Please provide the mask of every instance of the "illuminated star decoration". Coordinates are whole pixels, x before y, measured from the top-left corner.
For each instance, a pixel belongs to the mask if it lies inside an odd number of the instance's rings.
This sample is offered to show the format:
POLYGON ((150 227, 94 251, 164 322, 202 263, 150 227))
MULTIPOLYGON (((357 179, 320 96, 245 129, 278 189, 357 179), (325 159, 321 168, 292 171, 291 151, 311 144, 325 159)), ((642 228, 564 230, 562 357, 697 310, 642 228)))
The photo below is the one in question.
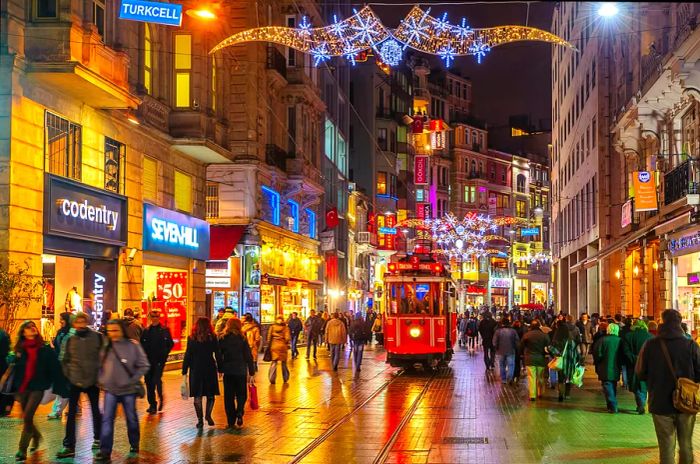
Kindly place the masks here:
POLYGON ((400 45, 397 41, 393 39, 389 39, 381 44, 378 52, 382 62, 386 64, 391 67, 396 66, 400 63, 402 56, 402 49, 400 45))
POLYGON ((462 18, 460 25, 450 24, 444 14, 440 20, 429 15, 429 9, 424 10, 416 5, 394 30, 387 29, 368 5, 340 22, 335 16, 333 24, 325 27, 312 28, 305 16, 297 28, 272 26, 248 29, 228 37, 215 46, 209 53, 214 53, 226 47, 249 42, 270 42, 313 55, 316 65, 333 57, 342 56, 354 63, 357 53, 373 49, 384 59, 397 63, 395 44, 404 49, 409 47, 417 51, 440 56, 448 66, 459 56, 475 56, 479 63, 490 50, 497 46, 519 41, 539 41, 574 48, 569 42, 547 31, 525 26, 500 26, 489 28, 471 29, 462 18))

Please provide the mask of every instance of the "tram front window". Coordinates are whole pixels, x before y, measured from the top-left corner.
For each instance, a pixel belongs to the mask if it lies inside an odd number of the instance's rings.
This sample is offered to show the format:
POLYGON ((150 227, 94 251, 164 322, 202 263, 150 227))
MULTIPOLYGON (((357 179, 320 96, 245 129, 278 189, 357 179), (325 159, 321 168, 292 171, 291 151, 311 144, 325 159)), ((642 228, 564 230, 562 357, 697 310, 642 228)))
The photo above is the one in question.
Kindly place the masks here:
POLYGON ((391 283, 389 286, 389 310, 392 315, 414 315, 418 314, 423 315, 437 316, 443 314, 443 309, 440 303, 441 285, 437 282, 424 283, 416 282, 405 282, 401 283, 391 283))

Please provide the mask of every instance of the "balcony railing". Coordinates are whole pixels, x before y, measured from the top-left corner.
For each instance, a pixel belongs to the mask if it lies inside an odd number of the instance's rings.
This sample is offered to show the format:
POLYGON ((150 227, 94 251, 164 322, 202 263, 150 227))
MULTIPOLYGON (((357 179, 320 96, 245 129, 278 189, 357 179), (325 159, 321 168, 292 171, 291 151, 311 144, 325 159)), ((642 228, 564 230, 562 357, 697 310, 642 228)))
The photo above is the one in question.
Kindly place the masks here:
POLYGON ((664 177, 664 204, 669 205, 682 198, 690 194, 699 194, 698 170, 694 163, 689 160, 684 162, 668 173, 664 177))
POLYGON ((267 55, 266 68, 274 70, 280 74, 283 78, 287 79, 287 68, 286 59, 283 54, 278 51, 276 47, 272 46, 267 46, 267 55))
POLYGON ((280 147, 274 144, 266 144, 266 158, 265 160, 268 165, 276 167, 283 171, 286 171, 286 161, 288 157, 288 153, 280 147))

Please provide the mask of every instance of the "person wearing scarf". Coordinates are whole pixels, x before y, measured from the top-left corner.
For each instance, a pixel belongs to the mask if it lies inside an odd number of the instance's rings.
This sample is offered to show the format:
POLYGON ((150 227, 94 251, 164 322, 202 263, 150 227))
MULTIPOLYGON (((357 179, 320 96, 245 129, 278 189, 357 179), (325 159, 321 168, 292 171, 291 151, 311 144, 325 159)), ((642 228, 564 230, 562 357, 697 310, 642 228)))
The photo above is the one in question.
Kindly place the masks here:
POLYGON ((57 394, 67 394, 59 388, 62 384, 59 364, 55 351, 42 338, 35 323, 31 321, 26 321, 20 325, 17 342, 14 348, 14 352, 9 358, 14 364, 15 373, 13 386, 22 407, 23 415, 23 427, 17 452, 15 458, 16 462, 24 462, 27 458, 27 450, 34 451, 38 449, 42 436, 34 424, 34 415, 44 395, 44 391, 53 387, 57 394))

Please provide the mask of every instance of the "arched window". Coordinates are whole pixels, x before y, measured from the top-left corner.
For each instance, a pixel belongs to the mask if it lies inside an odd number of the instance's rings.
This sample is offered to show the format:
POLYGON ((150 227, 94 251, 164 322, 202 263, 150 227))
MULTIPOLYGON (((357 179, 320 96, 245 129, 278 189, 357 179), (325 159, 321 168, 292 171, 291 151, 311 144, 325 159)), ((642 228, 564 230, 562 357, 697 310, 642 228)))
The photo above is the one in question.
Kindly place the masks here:
POLYGON ((471 162, 471 169, 470 173, 471 175, 475 175, 476 173, 476 162, 477 161, 473 160, 471 162))
POLYGON ((470 133, 469 129, 465 129, 464 133, 465 137, 465 145, 468 145, 470 142, 470 133))
POLYGON ((524 175, 523 174, 519 174, 516 179, 516 186, 517 192, 521 193, 525 192, 525 187, 526 179, 524 175))
POLYGON ((152 45, 151 34, 149 24, 144 24, 144 40, 143 51, 144 49, 143 83, 147 94, 152 94, 152 45))

